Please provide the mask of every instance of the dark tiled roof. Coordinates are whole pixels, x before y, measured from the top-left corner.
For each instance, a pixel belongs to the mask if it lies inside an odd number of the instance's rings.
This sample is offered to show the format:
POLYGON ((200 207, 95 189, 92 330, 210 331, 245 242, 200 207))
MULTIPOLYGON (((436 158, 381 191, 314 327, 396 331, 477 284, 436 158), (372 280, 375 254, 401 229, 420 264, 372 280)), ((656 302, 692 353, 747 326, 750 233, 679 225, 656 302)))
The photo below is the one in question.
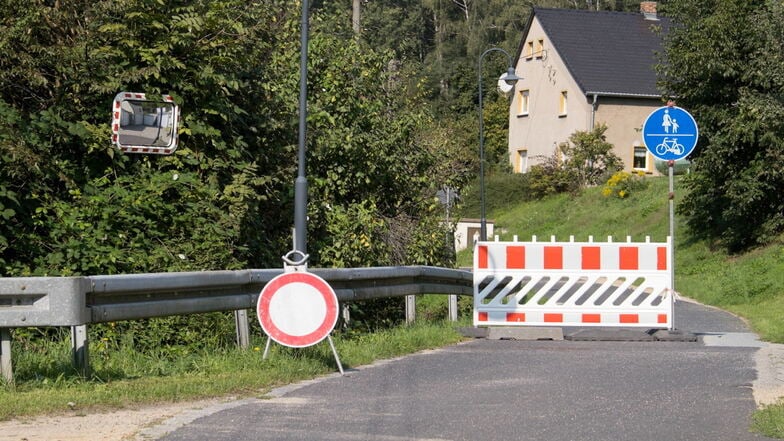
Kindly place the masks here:
POLYGON ((662 53, 661 36, 669 29, 670 21, 660 15, 659 20, 646 20, 641 13, 632 13, 540 8, 534 8, 533 16, 539 20, 545 31, 547 38, 545 50, 548 44, 556 49, 583 92, 590 95, 595 93, 600 95, 661 96, 656 87, 656 76, 654 65, 658 63, 656 53, 662 53), (653 28, 659 28, 662 32, 656 32, 653 28))

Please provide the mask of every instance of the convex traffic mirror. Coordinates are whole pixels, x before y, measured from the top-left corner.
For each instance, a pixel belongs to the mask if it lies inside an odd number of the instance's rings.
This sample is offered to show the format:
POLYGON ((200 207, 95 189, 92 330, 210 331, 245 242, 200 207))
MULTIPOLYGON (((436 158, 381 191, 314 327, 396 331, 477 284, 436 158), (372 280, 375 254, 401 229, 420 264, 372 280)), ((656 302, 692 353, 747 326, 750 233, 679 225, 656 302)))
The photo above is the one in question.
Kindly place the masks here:
POLYGON ((179 109, 171 96, 149 96, 143 93, 127 92, 119 92, 113 101, 112 122, 112 141, 121 151, 129 153, 159 154, 166 155, 172 154, 177 149, 178 137, 177 133, 179 118, 179 109))

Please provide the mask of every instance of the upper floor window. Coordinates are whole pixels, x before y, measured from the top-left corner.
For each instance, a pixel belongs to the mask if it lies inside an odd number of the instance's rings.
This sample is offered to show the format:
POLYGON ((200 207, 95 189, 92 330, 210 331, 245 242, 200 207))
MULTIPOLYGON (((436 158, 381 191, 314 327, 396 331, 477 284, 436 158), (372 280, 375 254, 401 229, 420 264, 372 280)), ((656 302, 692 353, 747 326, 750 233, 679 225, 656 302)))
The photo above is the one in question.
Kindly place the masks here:
POLYGON ((559 101, 559 116, 565 116, 567 113, 568 108, 567 103, 567 91, 561 91, 559 101))
POLYGON ((541 58, 543 57, 544 49, 544 40, 545 39, 541 38, 537 40, 537 41, 535 49, 535 54, 537 58, 541 58))
POLYGON ((524 54, 526 59, 530 59, 533 57, 534 49, 534 42, 529 40, 526 44, 525 49, 525 54, 524 54))

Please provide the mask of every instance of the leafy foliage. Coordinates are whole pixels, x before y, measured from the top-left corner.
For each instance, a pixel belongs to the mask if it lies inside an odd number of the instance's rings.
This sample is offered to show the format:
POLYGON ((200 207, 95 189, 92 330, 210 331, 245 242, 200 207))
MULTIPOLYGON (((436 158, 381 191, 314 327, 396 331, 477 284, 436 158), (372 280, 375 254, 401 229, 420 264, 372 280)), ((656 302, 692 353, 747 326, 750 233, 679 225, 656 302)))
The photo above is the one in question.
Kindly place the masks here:
MULTIPOLYGON (((296 160, 300 12, 284 0, 266 2, 163 0, 0 3, 0 217, 0 272, 4 275, 68 275, 276 267, 289 244, 296 160), (109 105, 120 90, 171 94, 183 108, 181 144, 176 154, 165 158, 119 154, 109 143, 109 105)), ((439 211, 434 209, 436 150, 425 146, 422 127, 430 120, 417 83, 389 62, 394 56, 347 37, 338 17, 327 11, 311 16, 307 155, 312 266, 357 266, 421 263, 449 265, 442 243, 428 239, 444 235, 439 211)), ((158 320, 90 328, 99 341, 118 329, 152 349, 167 332, 189 323, 198 328, 215 328, 215 318, 209 315, 158 320)), ((172 335, 173 346, 195 344, 187 330, 172 335)))
POLYGON ((778 1, 715 0, 700 2, 672 0, 667 8, 681 26, 672 30, 666 42, 666 62, 660 66, 665 91, 678 99, 678 104, 694 113, 700 127, 700 143, 693 156, 693 172, 685 182, 690 190, 679 209, 697 236, 715 241, 731 251, 737 251, 771 241, 784 229, 784 204, 780 196, 784 183, 784 64, 782 58, 784 47, 784 5, 778 1))
POLYGON ((576 181, 576 185, 580 188, 599 184, 607 180, 609 176, 623 168, 622 160, 613 152, 613 145, 607 142, 604 134, 608 127, 602 124, 589 131, 577 131, 570 135, 568 142, 559 145, 563 160, 563 167, 576 181))
POLYGON ((534 199, 542 198, 546 196, 562 193, 573 193, 580 189, 577 179, 565 167, 560 157, 556 154, 547 158, 543 158, 543 161, 531 167, 527 175, 530 181, 530 186, 531 194, 534 199))
POLYGON ((174 2, 123 1, 119 2, 71 2, 49 6, 26 4, 5 17, 2 70, 9 72, 0 83, 5 132, 0 143, 12 174, 7 186, 12 192, 23 187, 28 196, 15 213, 17 245, 4 253, 7 274, 73 274, 231 268, 250 260, 269 260, 263 253, 249 253, 251 243, 281 244, 284 230, 278 216, 263 215, 286 200, 280 194, 292 163, 269 151, 275 144, 284 146, 293 137, 285 127, 284 94, 266 91, 256 85, 281 81, 269 71, 262 75, 265 60, 281 59, 271 49, 285 22, 275 9, 253 7, 241 2, 174 2), (120 155, 108 144, 107 105, 120 89, 172 94, 186 109, 182 133, 182 146, 175 157, 159 158, 120 155), (262 227, 249 238, 248 227, 262 227))
MULTIPOLYGON (((297 139, 299 35, 299 10, 284 0, 262 2, 188 0, 0 1, 0 173, 0 275, 59 275, 272 267, 289 245, 297 139), (171 94, 183 108, 181 147, 172 157, 122 155, 109 145, 108 108, 113 96, 121 90, 171 94)), ((351 31, 347 2, 314 1, 311 25, 308 127, 309 229, 311 264, 323 266, 395 265, 415 263, 448 265, 452 261, 436 191, 446 186, 463 188, 478 168, 476 145, 477 59, 486 48, 498 45, 513 54, 532 3, 495 0, 488 3, 416 1, 363 2, 363 26, 358 36, 351 31)), ((485 110, 487 156, 493 173, 508 168, 505 144, 508 102, 489 94, 485 110)), ((494 90, 495 74, 507 67, 505 56, 487 58, 484 90, 494 90)), ((584 7, 568 0, 541 0, 541 6, 584 7)), ((602 8, 622 8, 621 2, 604 2, 602 8)), ((557 178, 555 188, 568 184, 557 178)))

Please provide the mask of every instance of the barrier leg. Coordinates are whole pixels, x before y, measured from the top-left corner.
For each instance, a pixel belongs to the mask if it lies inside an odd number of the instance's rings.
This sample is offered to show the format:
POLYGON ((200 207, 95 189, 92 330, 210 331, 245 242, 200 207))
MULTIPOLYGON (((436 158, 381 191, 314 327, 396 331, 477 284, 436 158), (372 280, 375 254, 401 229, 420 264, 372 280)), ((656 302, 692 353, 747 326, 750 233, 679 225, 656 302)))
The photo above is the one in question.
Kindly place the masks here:
POLYGON ((13 382, 12 360, 11 355, 11 337, 10 328, 0 328, 0 373, 4 381, 9 384, 13 382))
POLYGON ((235 319, 236 341, 238 348, 247 349, 250 345, 249 325, 248 318, 248 310, 242 309, 244 310, 235 310, 234 313, 235 319))
POLYGON ((89 360, 88 341, 87 325, 71 326, 71 338, 72 348, 73 364, 82 377, 89 377, 91 373, 89 360))

